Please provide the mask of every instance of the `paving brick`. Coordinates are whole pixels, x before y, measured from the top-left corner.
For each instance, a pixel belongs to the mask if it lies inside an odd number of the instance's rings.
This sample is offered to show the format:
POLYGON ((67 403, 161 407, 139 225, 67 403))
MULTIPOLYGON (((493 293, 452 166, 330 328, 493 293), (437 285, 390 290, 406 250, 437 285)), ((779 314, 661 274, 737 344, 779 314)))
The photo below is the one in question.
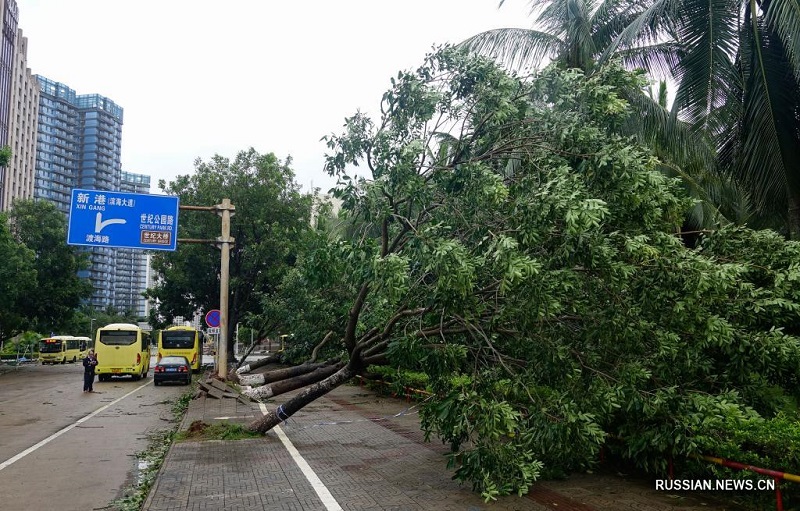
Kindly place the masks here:
MULTIPOLYGON (((677 500, 645 483, 620 477, 593 475, 576 475, 564 481, 538 482, 526 497, 505 497, 487 504, 467 486, 452 480, 452 471, 446 470, 447 447, 440 442, 425 442, 414 406, 404 401, 383 397, 359 387, 343 386, 301 410, 280 427, 343 509, 363 511, 415 510, 504 511, 607 511, 625 509, 640 511, 723 511, 723 507, 708 499, 684 498, 677 500)), ((230 441, 182 442, 172 445, 144 506, 143 511, 284 511, 288 510, 325 511, 326 507, 273 431, 261 438, 230 441)), ((201 398, 191 401, 180 428, 185 429, 195 420, 212 423, 224 420, 247 425, 260 412, 256 405, 242 403, 234 399, 201 398)), ((270 410, 286 399, 279 399, 267 404, 270 410)))

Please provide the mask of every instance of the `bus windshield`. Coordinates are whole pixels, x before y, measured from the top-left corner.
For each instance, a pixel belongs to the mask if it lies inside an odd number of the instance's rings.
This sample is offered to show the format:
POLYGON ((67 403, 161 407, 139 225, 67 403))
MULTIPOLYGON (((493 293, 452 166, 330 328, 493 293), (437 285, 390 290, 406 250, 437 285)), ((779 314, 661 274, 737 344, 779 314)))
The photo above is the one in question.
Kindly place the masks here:
POLYGON ((165 349, 192 349, 195 345, 195 331, 163 331, 161 337, 162 347, 165 349))
POLYGON ((62 352, 62 340, 42 340, 40 343, 40 353, 58 353, 62 352))
POLYGON ((102 344, 110 346, 126 346, 134 344, 137 338, 137 332, 133 331, 101 331, 99 340, 102 344))

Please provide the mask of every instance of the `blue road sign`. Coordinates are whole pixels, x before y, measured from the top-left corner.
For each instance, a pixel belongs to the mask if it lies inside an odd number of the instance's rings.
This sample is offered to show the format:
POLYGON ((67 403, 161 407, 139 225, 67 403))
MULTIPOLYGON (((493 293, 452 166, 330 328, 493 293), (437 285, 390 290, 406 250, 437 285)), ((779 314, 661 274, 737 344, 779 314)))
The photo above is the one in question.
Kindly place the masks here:
POLYGON ((212 328, 219 327, 221 319, 220 313, 221 315, 220 310, 212 309, 207 312, 205 319, 207 326, 212 328))
POLYGON ((104 247, 117 247, 141 249, 175 251, 177 243, 179 201, 178 197, 95 190, 73 189, 69 219, 67 243, 73 245, 104 247))

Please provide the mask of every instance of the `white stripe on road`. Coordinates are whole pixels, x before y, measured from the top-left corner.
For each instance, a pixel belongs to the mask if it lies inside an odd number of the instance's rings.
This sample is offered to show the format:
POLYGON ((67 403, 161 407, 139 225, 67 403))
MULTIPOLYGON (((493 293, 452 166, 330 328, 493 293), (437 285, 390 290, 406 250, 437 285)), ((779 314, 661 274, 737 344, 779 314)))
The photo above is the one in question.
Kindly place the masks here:
MULTIPOLYGON (((327 488, 311 468, 285 434, 280 427, 276 425, 273 429, 275 430, 279 438, 293 459, 313 488, 328 511, 342 511, 342 507, 338 503, 327 488)), ((263 414, 267 415, 267 407, 262 403, 258 403, 263 414)))
POLYGON ((67 426, 27 449, 0 464, 0 470, 4 469, 28 455, 79 425, 89 420, 110 407, 150 384, 150 382, 148 382, 108 404, 102 407, 72 424, 67 426))

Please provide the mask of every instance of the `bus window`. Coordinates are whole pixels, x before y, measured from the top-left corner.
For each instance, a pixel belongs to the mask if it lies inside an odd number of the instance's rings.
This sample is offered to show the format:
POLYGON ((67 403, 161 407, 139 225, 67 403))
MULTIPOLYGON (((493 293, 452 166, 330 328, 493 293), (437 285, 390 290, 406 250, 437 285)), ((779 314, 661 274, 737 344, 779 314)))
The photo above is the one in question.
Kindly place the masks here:
POLYGON ((162 331, 162 347, 166 349, 192 349, 195 345, 195 339, 196 333, 193 331, 162 331))
POLYGON ((137 332, 131 331, 102 331, 99 340, 100 343, 108 346, 128 346, 133 344, 137 339, 137 332))

